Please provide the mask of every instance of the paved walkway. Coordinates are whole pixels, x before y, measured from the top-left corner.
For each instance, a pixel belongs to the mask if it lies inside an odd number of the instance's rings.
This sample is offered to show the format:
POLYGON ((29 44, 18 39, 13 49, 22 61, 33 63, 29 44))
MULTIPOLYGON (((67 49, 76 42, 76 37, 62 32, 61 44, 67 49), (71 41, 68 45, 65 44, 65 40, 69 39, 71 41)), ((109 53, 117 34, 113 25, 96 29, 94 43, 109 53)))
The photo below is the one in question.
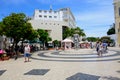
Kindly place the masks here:
POLYGON ((18 60, 11 59, 7 61, 0 61, 0 80, 120 80, 120 48, 116 48, 112 47, 110 49, 109 47, 108 53, 103 54, 103 56, 102 57, 98 57, 98 55, 96 55, 96 51, 93 49, 86 49, 61 51, 40 51, 32 54, 31 58, 31 62, 24 62, 24 58, 23 57, 16 59, 18 60))

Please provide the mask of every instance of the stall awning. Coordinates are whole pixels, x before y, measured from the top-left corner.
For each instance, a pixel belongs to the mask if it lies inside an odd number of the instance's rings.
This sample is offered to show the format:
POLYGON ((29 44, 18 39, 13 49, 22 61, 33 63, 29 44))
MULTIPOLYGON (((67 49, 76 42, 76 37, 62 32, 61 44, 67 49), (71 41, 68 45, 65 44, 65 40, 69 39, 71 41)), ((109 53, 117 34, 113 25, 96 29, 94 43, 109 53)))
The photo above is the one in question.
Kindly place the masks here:
POLYGON ((70 39, 65 39, 61 42, 74 42, 70 39))

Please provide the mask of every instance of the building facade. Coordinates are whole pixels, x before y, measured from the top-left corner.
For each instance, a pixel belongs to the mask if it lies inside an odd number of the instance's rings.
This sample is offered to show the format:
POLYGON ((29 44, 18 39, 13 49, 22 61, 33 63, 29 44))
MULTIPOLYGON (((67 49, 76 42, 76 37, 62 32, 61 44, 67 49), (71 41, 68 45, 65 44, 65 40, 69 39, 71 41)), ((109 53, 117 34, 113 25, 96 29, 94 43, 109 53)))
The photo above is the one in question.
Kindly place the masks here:
POLYGON ((117 39, 116 46, 119 46, 120 48, 120 0, 114 0, 114 8, 115 20, 115 29, 117 37, 117 39))
POLYGON ((52 9, 48 10, 40 10, 36 9, 34 13, 34 15, 32 19, 31 21, 30 19, 30 22, 32 25, 34 29, 43 29, 47 31, 52 39, 52 41, 56 40, 60 41, 63 40, 63 32, 65 27, 74 28, 76 27, 76 24, 75 19, 70 9, 71 8, 64 8, 54 11, 52 9))

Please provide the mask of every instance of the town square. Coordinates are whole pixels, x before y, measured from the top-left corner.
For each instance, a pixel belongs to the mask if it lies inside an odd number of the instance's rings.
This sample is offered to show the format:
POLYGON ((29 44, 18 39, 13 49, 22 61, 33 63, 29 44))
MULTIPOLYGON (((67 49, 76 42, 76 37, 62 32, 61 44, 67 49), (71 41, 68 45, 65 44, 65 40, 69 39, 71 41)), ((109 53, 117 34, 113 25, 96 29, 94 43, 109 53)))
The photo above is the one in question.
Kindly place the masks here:
POLYGON ((0 2, 1 5, 0 10, 0 80, 120 80, 120 0, 77 0, 73 1, 67 0, 46 0, 48 1, 40 0, 35 0, 37 1, 29 0, 30 1, 24 0, 12 0, 8 1, 2 0, 0 2))

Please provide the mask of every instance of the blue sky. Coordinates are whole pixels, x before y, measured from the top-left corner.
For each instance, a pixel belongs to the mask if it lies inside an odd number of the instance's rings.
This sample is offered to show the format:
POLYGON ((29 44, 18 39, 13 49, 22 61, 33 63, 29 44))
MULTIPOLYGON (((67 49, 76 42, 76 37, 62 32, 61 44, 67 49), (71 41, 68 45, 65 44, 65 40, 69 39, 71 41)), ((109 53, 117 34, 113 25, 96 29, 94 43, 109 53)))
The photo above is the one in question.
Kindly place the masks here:
POLYGON ((32 16, 34 12, 35 9, 45 10, 49 10, 50 9, 50 5, 52 5, 52 9, 55 10, 57 10, 61 8, 69 7, 73 13, 76 19, 76 25, 83 29, 87 36, 97 37, 101 37, 107 35, 106 33, 110 27, 114 22, 114 15, 113 0, 0 0, 0 20, 1 22, 2 18, 8 15, 13 12, 20 13, 18 12, 22 12, 24 13, 28 16, 32 16))

